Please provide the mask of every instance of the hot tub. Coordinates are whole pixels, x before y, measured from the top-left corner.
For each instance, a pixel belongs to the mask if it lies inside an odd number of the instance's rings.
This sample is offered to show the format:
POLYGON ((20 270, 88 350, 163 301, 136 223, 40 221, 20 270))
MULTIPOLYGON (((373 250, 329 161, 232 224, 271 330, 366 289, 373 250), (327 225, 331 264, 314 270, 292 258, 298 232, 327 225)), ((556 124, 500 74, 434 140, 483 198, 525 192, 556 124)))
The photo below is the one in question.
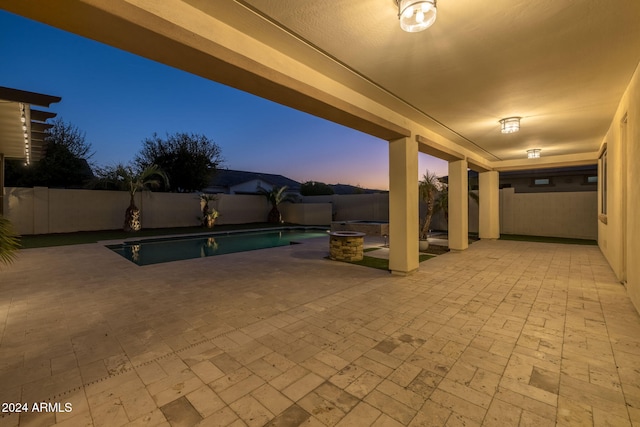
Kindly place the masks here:
POLYGON ((333 221, 331 224, 331 231, 353 231, 365 233, 366 235, 373 236, 389 236, 389 226, 388 222, 380 221, 363 221, 359 220, 357 221, 333 221))

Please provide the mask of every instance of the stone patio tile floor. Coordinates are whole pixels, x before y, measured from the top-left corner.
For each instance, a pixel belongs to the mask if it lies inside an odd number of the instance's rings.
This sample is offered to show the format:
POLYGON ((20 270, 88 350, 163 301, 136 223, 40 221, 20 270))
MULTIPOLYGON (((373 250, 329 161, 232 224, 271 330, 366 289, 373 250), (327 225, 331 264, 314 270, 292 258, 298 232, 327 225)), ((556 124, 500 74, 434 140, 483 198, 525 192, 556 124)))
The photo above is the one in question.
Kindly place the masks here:
POLYGON ((323 238, 287 247, 139 267, 98 244, 24 250, 14 264, 0 273, 0 426, 434 426, 628 426, 640 424, 640 318, 597 247, 506 241, 478 241, 462 252, 451 252, 422 263, 418 272, 402 278, 379 270, 327 260, 328 240, 323 238), (15 403, 28 404, 28 410, 18 414, 15 403))

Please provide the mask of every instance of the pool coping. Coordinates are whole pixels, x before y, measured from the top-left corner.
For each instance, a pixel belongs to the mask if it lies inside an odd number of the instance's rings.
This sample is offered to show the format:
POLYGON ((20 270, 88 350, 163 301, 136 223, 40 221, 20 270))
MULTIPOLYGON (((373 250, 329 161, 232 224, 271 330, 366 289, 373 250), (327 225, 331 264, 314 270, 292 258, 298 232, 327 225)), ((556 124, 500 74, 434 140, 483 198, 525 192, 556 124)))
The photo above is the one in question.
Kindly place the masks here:
POLYGON ((281 227, 264 227, 251 229, 247 229, 223 231, 204 231, 201 233, 193 233, 177 234, 162 236, 152 236, 139 238, 135 236, 132 236, 124 239, 104 240, 95 242, 102 246, 110 246, 119 245, 127 243, 154 242, 169 240, 184 237, 192 237, 196 238, 204 236, 218 236, 238 234, 244 234, 256 232, 267 231, 298 230, 316 230, 329 232, 328 228, 321 226, 285 226, 281 227))

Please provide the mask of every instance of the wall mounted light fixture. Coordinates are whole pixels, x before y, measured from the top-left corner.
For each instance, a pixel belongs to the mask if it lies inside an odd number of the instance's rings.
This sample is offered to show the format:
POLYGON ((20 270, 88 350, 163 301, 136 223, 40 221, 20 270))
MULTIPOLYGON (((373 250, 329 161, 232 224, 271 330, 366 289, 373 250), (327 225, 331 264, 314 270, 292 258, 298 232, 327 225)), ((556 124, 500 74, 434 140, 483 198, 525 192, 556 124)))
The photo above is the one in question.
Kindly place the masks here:
POLYGON ((398 7, 398 16, 400 21, 400 25, 403 30, 407 32, 417 32, 425 30, 435 22, 437 13, 437 0, 395 0, 398 7))

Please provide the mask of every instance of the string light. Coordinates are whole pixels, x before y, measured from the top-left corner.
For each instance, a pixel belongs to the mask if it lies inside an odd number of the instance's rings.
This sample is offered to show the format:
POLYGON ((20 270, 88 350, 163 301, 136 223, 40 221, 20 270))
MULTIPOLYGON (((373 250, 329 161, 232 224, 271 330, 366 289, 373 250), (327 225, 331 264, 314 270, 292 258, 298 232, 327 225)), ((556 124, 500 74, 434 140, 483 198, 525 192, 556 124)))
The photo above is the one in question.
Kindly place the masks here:
POLYGON ((25 165, 30 165, 30 151, 29 136, 26 117, 26 111, 24 103, 19 103, 21 118, 23 134, 25 147, 25 165))

